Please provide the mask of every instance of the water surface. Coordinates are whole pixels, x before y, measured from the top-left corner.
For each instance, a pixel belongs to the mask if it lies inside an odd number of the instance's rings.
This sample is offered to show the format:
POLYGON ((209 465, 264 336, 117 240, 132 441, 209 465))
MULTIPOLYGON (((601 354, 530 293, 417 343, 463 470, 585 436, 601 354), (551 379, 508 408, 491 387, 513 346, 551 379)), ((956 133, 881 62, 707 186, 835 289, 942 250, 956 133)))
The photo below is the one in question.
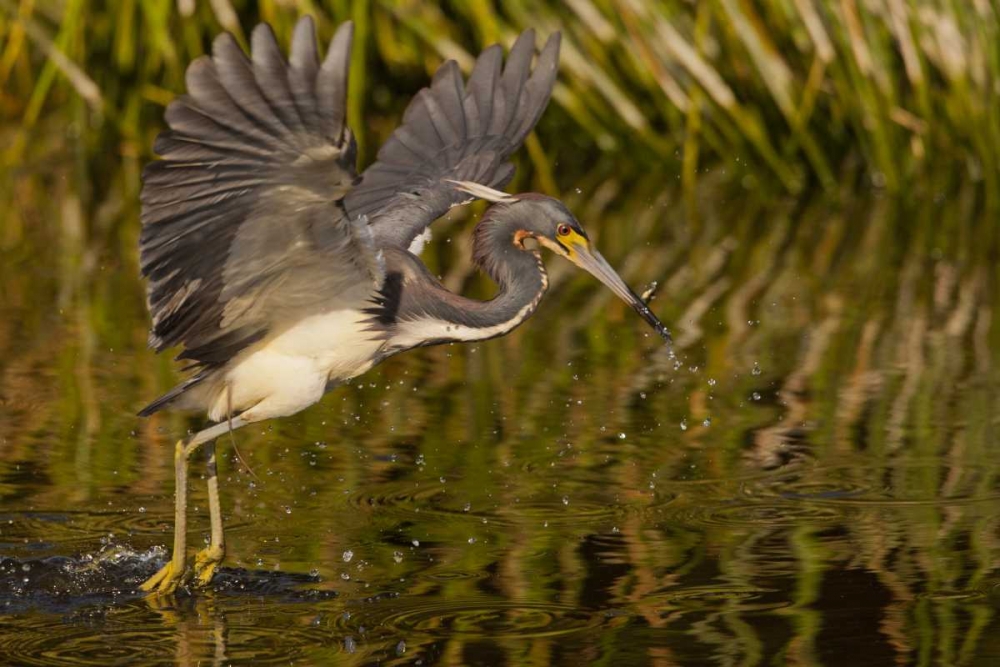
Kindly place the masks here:
MULTIPOLYGON (((959 213, 941 203, 894 202, 863 194, 848 201, 779 202, 726 188, 704 192, 698 217, 687 214, 657 176, 615 193, 567 190, 569 202, 607 256, 639 290, 653 279, 661 285, 652 307, 675 332, 677 360, 642 322, 591 279, 550 258, 553 288, 533 320, 506 338, 475 345, 438 347, 400 355, 296 417, 246 428, 219 444, 229 557, 212 590, 157 603, 139 596, 134 587, 166 558, 172 530, 172 443, 200 421, 177 414, 139 420, 134 413, 178 379, 170 362, 145 349, 147 321, 134 253, 137 225, 134 199, 82 205, 69 166, 48 165, 16 183, 20 224, 6 226, 0 273, 0 664, 352 664, 549 665, 798 664, 802 665, 993 664, 1000 658, 1000 462, 996 443, 997 318, 989 253, 942 233, 959 213)), ((468 263, 468 220, 446 221, 426 259, 451 287, 486 297, 490 289, 468 263)), ((193 481, 191 541, 199 545, 208 531, 204 487, 193 481)))

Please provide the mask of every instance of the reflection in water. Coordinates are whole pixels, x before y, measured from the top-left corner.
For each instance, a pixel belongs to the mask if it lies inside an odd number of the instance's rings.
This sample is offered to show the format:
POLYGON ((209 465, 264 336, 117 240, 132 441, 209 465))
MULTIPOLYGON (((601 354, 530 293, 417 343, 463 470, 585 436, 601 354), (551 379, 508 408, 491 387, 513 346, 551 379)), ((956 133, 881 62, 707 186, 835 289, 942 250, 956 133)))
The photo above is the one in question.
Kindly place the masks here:
MULTIPOLYGON (((193 424, 176 415, 138 421, 133 411, 174 382, 170 362, 145 350, 146 315, 135 273, 135 208, 81 203, 71 171, 25 176, 16 185, 25 219, 43 221, 5 240, 0 275, 0 661, 7 664, 213 664, 593 664, 845 664, 987 664, 998 657, 1000 462, 995 451, 995 278, 988 249, 950 245, 955 216, 912 215, 903 201, 807 202, 791 208, 716 189, 691 227, 658 176, 630 184, 628 198, 602 191, 569 195, 585 226, 604 231, 600 243, 631 284, 660 283, 653 308, 677 329, 677 361, 592 283, 552 264, 552 296, 531 323, 507 338, 469 347, 434 347, 390 361, 301 416, 239 434, 239 445, 253 476, 224 447, 223 490, 232 554, 213 591, 153 608, 133 589, 165 556, 171 522, 171 442, 193 424)), ((487 295, 458 248, 468 222, 448 221, 428 257, 451 287, 487 295)), ((202 485, 195 485, 195 540, 207 531, 202 485)))

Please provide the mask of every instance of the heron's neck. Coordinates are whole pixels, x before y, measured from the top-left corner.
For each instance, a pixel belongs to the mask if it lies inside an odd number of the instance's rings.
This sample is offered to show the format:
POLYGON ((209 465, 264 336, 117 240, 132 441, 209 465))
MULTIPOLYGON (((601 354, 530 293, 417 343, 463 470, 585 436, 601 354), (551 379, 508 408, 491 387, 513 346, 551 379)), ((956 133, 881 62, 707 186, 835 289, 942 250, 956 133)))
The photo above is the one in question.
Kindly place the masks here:
POLYGON ((449 292, 428 272, 421 262, 407 252, 386 252, 387 281, 383 289, 383 313, 381 319, 390 331, 389 347, 393 351, 448 342, 485 340, 506 334, 526 320, 536 309, 548 285, 548 279, 538 253, 524 249, 517 236, 519 225, 485 216, 476 229, 473 246, 475 262, 498 284, 499 290, 493 299, 486 301, 471 299, 449 292))
POLYGON ((491 209, 479 224, 474 232, 473 253, 474 262, 500 287, 497 295, 490 301, 478 302, 481 315, 488 321, 488 327, 508 327, 496 335, 509 332, 529 317, 537 307, 548 286, 548 278, 538 251, 524 249, 521 229, 524 227, 516 219, 490 216, 491 209))

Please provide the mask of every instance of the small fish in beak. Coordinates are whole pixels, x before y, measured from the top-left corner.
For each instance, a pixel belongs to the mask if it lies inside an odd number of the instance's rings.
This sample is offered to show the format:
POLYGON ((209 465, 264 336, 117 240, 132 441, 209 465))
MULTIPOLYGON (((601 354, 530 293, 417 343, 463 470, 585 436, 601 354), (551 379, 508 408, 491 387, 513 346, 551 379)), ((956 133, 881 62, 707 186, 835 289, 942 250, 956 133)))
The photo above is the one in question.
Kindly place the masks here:
POLYGON ((665 326, 652 312, 645 302, 637 295, 630 288, 599 252, 590 248, 588 243, 575 244, 574 251, 567 257, 573 262, 596 277, 634 310, 668 343, 672 342, 671 334, 665 326))
POLYGON ((633 309, 670 345, 672 341, 671 334, 665 326, 652 312, 643 298, 639 297, 623 280, 599 252, 593 249, 589 240, 576 224, 563 223, 558 225, 555 240, 541 236, 537 237, 542 244, 595 276, 633 309))

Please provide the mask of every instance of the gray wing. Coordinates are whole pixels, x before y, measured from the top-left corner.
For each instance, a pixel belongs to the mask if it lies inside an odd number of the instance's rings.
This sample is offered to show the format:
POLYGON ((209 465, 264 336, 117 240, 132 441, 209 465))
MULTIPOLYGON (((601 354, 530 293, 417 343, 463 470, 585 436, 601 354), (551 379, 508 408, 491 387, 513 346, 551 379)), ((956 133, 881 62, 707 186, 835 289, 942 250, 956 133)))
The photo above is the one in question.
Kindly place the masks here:
POLYGON ((348 221, 341 200, 356 178, 354 170, 355 142, 344 120, 352 26, 347 22, 338 29, 324 61, 320 64, 312 20, 306 17, 295 27, 289 63, 284 60, 269 25, 258 25, 252 35, 252 61, 228 33, 214 41, 212 56, 196 59, 185 73, 188 93, 167 106, 166 121, 170 129, 158 137, 154 150, 164 158, 147 165, 143 175, 140 253, 142 274, 149 279, 147 298, 153 321, 149 344, 158 350, 183 343, 185 350, 179 357, 204 367, 221 364, 275 328, 322 309, 340 293, 360 284, 381 282, 381 271, 369 229, 363 221, 348 221))
POLYGON ((367 216, 378 246, 393 245, 405 248, 433 222, 451 207, 472 200, 468 194, 458 191, 448 180, 470 181, 501 189, 513 176, 514 166, 507 159, 518 149, 538 121, 549 100, 557 71, 560 34, 550 36, 532 72, 531 62, 534 51, 534 31, 528 30, 518 37, 502 70, 502 50, 497 44, 486 49, 478 58, 466 85, 454 60, 446 63, 437 71, 429 88, 422 89, 406 109, 402 124, 378 152, 377 161, 363 173, 360 183, 344 200, 352 219, 367 216))

